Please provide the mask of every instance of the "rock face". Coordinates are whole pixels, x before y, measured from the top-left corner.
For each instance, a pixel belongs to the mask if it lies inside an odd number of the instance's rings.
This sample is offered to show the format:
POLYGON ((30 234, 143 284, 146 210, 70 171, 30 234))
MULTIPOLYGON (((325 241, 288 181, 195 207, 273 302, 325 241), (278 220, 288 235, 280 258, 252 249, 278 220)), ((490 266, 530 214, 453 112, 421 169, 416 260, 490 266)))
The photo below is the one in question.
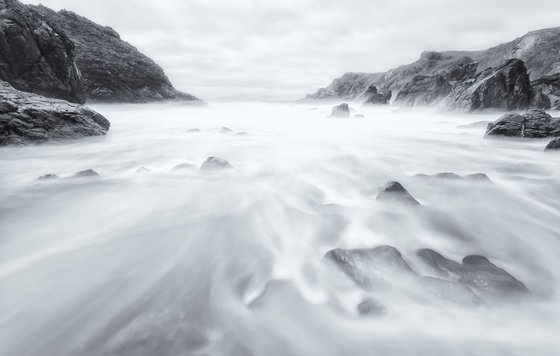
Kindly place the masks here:
POLYGON ((549 151, 552 150, 560 150, 560 137, 558 137, 553 140, 546 146, 545 150, 549 151))
POLYGON ((380 192, 376 199, 380 201, 384 201, 395 202, 411 206, 417 206, 421 205, 400 183, 396 182, 389 182, 380 192))
POLYGON ((334 80, 328 87, 319 89, 318 91, 312 94, 308 94, 305 98, 307 100, 332 100, 336 99, 351 100, 363 94, 372 83, 376 83, 382 75, 382 73, 366 74, 368 73, 346 73, 341 77, 334 80))
POLYGON ((510 137, 533 138, 544 138, 560 136, 560 118, 553 118, 543 110, 531 110, 522 115, 515 113, 508 113, 493 123, 489 124, 487 129, 486 136, 503 136, 510 137))
POLYGON ((109 121, 99 114, 83 106, 72 104, 62 100, 50 99, 34 94, 22 92, 15 89, 7 83, 0 81, 0 129, 0 145, 19 145, 85 137, 105 135, 110 127, 109 121))
MULTIPOLYGON (((534 89, 539 92, 543 95, 548 96, 548 100, 550 101, 550 108, 554 110, 560 110, 560 73, 552 75, 543 77, 536 80, 531 83, 534 89)), ((534 95, 537 96, 538 94, 534 95)))
POLYGON ((434 76, 415 76, 398 94, 394 103, 406 106, 427 106, 438 102, 449 94, 453 87, 440 75, 436 75, 434 76))
POLYGON ((350 109, 348 104, 347 103, 343 103, 339 105, 332 108, 331 117, 344 118, 348 118, 350 115, 350 109))
POLYGON ((75 45, 76 63, 82 75, 84 88, 88 100, 108 102, 143 102, 167 100, 181 100, 194 101, 199 100, 193 96, 177 91, 173 86, 162 69, 152 60, 138 51, 135 47, 122 40, 117 32, 111 28, 101 26, 72 12, 64 11, 56 12, 39 5, 35 10, 48 20, 63 29, 75 45))
POLYGON ((392 92, 390 90, 385 93, 382 93, 378 92, 378 90, 376 86, 372 85, 366 90, 366 92, 362 95, 367 98, 364 104, 371 105, 381 105, 388 104, 392 96, 392 92))
POLYGON ((532 89, 527 70, 523 62, 517 59, 513 59, 508 61, 502 66, 495 68, 489 68, 477 74, 474 78, 470 78, 461 82, 455 86, 446 101, 447 107, 469 111, 488 109, 497 109, 510 110, 527 109, 530 104, 532 96, 532 89))
POLYGON ((15 88, 24 91, 31 92, 41 95, 81 103, 85 102, 85 96, 83 90, 80 73, 75 64, 74 44, 62 29, 54 22, 44 16, 34 7, 24 5, 15 0, 0 0, 0 79, 9 83, 15 88))

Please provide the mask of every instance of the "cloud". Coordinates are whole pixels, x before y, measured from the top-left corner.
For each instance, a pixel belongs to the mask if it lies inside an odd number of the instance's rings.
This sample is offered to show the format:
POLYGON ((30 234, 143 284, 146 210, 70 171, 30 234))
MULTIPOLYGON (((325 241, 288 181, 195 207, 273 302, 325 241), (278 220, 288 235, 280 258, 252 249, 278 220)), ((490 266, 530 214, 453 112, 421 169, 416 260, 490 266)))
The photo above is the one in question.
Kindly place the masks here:
POLYGON ((472 0, 468 1, 446 0, 234 0, 129 0, 125 1, 105 0, 87 1, 65 0, 25 1, 43 4, 57 10, 63 8, 77 12, 101 24, 112 26, 128 41, 162 65, 176 87, 208 100, 226 99, 295 99, 329 83, 331 79, 348 71, 376 72, 414 61, 423 50, 463 49, 468 50, 482 49, 511 40, 535 29, 559 26, 560 1, 536 0, 529 2, 521 0, 472 0))

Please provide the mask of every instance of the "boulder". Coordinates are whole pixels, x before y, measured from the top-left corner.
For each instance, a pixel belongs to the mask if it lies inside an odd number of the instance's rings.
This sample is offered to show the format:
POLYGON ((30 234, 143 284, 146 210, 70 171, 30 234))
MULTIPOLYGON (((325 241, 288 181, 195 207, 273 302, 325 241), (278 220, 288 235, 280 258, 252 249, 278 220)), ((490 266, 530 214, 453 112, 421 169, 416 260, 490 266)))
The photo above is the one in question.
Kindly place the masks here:
POLYGON ((43 181, 54 180, 60 178, 55 174, 47 174, 38 178, 39 181, 43 181))
POLYGON ((446 98, 445 103, 450 108, 468 111, 474 111, 488 109, 513 110, 527 109, 531 103, 532 89, 528 74, 524 62, 518 59, 510 59, 502 65, 495 68, 488 68, 477 74, 474 77, 466 79, 456 84, 448 97, 446 98))
POLYGON ((22 92, 15 89, 7 83, 0 81, 0 102, 9 102, 9 110, 4 110, 0 115, 0 145, 20 145, 81 138, 91 136, 99 136, 106 135, 110 127, 109 121, 96 112, 83 106, 56 99, 49 99, 35 94, 22 92), (14 105, 18 110, 13 111, 14 105))
POLYGON ((232 169, 234 168, 229 162, 220 158, 214 157, 209 157, 202 165, 200 169, 202 171, 211 171, 215 170, 232 169))
POLYGON ((343 103, 339 105, 332 108, 331 117, 346 118, 350 117, 350 109, 348 104, 347 103, 343 103))
POLYGON ((85 170, 78 172, 69 178, 87 178, 100 177, 100 175, 95 171, 91 169, 87 169, 89 170, 85 170))
POLYGON ((452 88, 451 84, 441 75, 427 76, 418 75, 411 79, 397 95, 393 104, 408 106, 425 106, 435 104, 447 96, 451 92, 452 88))
POLYGON ((389 182, 381 191, 378 195, 376 199, 380 201, 396 202, 411 206, 417 206, 421 205, 400 183, 396 182, 389 182))
POLYGON ((368 298, 360 303, 357 307, 358 314, 361 316, 382 316, 387 314, 387 309, 383 306, 377 301, 373 298, 368 298))
POLYGON ((43 6, 38 6, 32 8, 44 18, 64 31, 75 48, 76 63, 82 76, 84 90, 88 100, 104 102, 144 102, 168 100, 199 101, 193 96, 179 91, 175 89, 161 67, 130 44, 122 40, 117 32, 109 27, 102 26, 72 12, 64 10, 57 12, 43 6))
POLYGON ((171 170, 174 171, 180 171, 194 169, 196 168, 196 165, 186 162, 177 165, 171 170))
POLYGON ((66 33, 57 23, 46 17, 35 7, 25 5, 16 0, 0 0, 0 79, 11 84, 14 88, 48 97, 62 99, 77 103, 84 103, 86 99, 80 74, 75 61, 75 46, 66 33))
POLYGON ((418 257, 435 273, 442 277, 448 277, 451 275, 455 275, 459 276, 464 272, 463 266, 459 263, 449 259, 443 256, 439 253, 433 250, 429 249, 421 249, 417 251, 418 257))
POLYGON ((493 123, 489 124, 487 129, 486 136, 503 136, 510 137, 533 138, 544 138, 560 136, 560 118, 553 118, 543 110, 530 110, 522 115, 515 113, 509 113, 503 116, 493 123))
POLYGON ((549 151, 554 150, 560 150, 560 137, 558 137, 554 139, 546 146, 545 150, 549 151))
POLYGON ((434 175, 419 174, 414 177, 421 178, 432 178, 450 180, 466 180, 484 182, 491 182, 490 178, 486 174, 482 173, 478 173, 462 176, 452 172, 442 172, 434 175))

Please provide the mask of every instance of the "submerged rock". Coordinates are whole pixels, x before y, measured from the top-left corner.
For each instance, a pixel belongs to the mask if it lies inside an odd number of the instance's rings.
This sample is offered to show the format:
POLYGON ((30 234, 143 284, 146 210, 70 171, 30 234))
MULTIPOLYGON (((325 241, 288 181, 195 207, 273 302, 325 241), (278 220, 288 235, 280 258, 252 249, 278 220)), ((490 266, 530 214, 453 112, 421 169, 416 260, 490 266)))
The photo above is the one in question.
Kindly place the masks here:
POLYGON ((350 115, 350 109, 348 104, 347 103, 343 103, 339 105, 334 107, 333 108, 330 116, 333 117, 344 118, 348 118, 350 115))
POLYGON ((91 169, 87 169, 89 170, 84 170, 77 173, 70 177, 71 178, 83 178, 100 177, 100 175, 95 171, 91 169))
POLYGON ((554 139, 546 146, 545 150, 549 151, 552 150, 560 150, 560 137, 558 137, 554 139))
POLYGON ((503 136, 510 137, 533 138, 544 138, 560 136, 560 118, 553 118, 543 110, 530 110, 522 115, 515 113, 508 113, 489 125, 487 129, 486 136, 503 136))
POLYGON ((186 162, 177 165, 171 170, 174 171, 180 171, 184 170, 195 169, 196 167, 197 166, 191 163, 186 162))
POLYGON ((429 249, 421 249, 416 252, 419 258, 428 266, 432 269, 432 271, 443 277, 449 277, 451 273, 451 275, 456 275, 458 276, 462 274, 464 270, 463 266, 459 263, 449 259, 443 256, 439 253, 433 250, 429 249))
POLYGON ((38 178, 39 182, 40 181, 54 180, 60 178, 55 174, 47 174, 38 178))
POLYGON ((202 165, 200 169, 202 171, 222 170, 225 169, 233 169, 234 167, 227 161, 220 158, 214 157, 209 157, 202 165))
POLYGON ((361 316, 382 316, 387 314, 387 309, 378 302, 373 298, 368 298, 359 304, 357 307, 358 314, 361 316))
POLYGON ((198 128, 192 128, 194 129, 190 129, 186 132, 193 133, 199 133, 202 131, 198 128))
POLYGON ((141 167, 136 170, 137 175, 138 174, 142 174, 151 172, 151 170, 145 167, 141 167))
POLYGON ((456 180, 466 180, 484 182, 491 182, 491 180, 486 174, 482 173, 478 173, 462 176, 452 172, 442 172, 434 175, 420 174, 415 175, 415 177, 422 178, 433 178, 437 179, 456 180))
POLYGON ((398 202, 407 205, 413 206, 417 206, 421 205, 400 183, 396 182, 389 182, 382 190, 379 194, 376 199, 382 201, 398 202))
POLYGON ((96 112, 86 107, 54 99, 48 99, 35 94, 22 92, 15 89, 7 83, 0 81, 0 100, 5 103, 3 113, 0 113, 0 145, 21 145, 80 138, 91 136, 99 136, 106 135, 110 127, 109 121, 96 112), (13 110, 15 106, 18 110, 13 110))

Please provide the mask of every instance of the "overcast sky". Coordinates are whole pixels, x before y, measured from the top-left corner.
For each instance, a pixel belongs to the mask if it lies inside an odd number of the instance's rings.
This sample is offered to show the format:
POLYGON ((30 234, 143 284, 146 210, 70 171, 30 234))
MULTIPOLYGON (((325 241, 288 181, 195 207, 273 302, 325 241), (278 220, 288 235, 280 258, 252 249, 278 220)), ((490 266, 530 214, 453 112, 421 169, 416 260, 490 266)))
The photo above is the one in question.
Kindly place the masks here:
POLYGON ((423 50, 463 49, 468 50, 482 49, 511 40, 535 29, 560 26, 560 0, 269 0, 43 0, 39 1, 23 0, 28 3, 41 3, 57 10, 65 8, 76 12, 101 24, 111 26, 119 32, 122 38, 133 44, 161 65, 177 88, 191 93, 207 100, 226 99, 295 99, 328 84, 333 78, 350 71, 372 72, 381 71, 416 60, 423 50))

